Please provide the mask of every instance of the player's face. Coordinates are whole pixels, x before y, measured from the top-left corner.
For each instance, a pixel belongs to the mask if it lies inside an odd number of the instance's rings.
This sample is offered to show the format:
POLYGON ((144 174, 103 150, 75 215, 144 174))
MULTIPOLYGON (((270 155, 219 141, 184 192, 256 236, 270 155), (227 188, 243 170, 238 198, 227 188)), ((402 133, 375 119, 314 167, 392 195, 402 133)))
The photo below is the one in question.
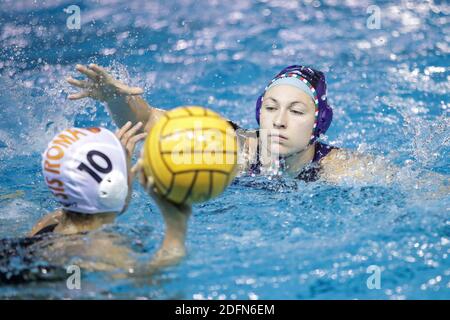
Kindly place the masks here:
POLYGON ((265 93, 261 109, 260 122, 261 135, 263 146, 265 145, 268 151, 272 153, 277 153, 281 156, 287 156, 304 150, 309 146, 315 120, 315 106, 313 101, 310 96, 301 90, 289 85, 278 85, 271 88, 265 93))

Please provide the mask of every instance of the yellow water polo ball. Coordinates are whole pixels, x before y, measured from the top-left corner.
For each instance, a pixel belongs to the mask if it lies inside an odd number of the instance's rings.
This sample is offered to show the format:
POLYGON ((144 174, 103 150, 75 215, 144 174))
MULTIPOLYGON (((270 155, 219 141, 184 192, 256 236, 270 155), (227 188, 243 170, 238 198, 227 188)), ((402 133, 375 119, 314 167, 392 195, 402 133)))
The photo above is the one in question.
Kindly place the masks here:
POLYGON ((143 155, 143 166, 145 174, 153 177, 157 191, 167 199, 178 204, 192 204, 206 201, 220 195, 232 181, 237 173, 238 145, 236 133, 230 123, 214 111, 198 106, 188 106, 176 108, 167 112, 161 118, 153 127, 146 138, 143 155))

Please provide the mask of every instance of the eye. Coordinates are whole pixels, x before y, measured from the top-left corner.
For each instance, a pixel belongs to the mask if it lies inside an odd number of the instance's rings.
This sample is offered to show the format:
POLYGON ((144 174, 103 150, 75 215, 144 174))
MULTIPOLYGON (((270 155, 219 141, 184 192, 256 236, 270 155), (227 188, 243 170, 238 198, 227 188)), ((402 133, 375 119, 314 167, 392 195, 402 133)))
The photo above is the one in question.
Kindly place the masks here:
POLYGON ((291 110, 292 113, 298 115, 303 115, 304 113, 304 112, 297 110, 291 110))
POLYGON ((270 105, 266 105, 264 106, 266 110, 271 111, 277 110, 276 109, 276 107, 270 105))

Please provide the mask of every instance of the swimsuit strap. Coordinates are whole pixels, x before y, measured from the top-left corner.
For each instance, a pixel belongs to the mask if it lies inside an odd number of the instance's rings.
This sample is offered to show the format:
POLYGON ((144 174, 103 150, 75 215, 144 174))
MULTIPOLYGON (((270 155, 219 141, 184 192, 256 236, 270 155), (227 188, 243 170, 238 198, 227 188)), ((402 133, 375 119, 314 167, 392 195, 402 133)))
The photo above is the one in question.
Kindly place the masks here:
POLYGON ((313 158, 312 163, 316 163, 318 162, 327 155, 332 150, 337 148, 333 146, 330 146, 326 144, 320 142, 316 142, 315 149, 314 157, 313 158))
POLYGON ((330 151, 334 149, 338 149, 337 147, 331 146, 320 142, 316 142, 315 147, 315 151, 313 159, 310 165, 303 169, 296 178, 306 182, 310 182, 315 181, 319 179, 319 174, 321 170, 321 166, 317 164, 319 164, 321 159, 328 155, 330 151))

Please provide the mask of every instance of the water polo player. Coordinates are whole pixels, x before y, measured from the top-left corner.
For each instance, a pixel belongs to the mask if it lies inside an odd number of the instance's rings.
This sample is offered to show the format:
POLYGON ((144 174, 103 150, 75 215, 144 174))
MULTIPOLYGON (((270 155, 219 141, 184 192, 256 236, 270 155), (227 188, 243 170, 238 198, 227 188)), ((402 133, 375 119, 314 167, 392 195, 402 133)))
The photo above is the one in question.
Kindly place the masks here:
MULTIPOLYGON (((43 155, 42 167, 45 183, 63 207, 46 216, 34 226, 28 236, 35 236, 53 232, 59 234, 75 234, 95 230, 106 224, 112 223, 118 215, 126 210, 130 200, 132 181, 135 174, 130 170, 131 158, 137 142, 145 138, 148 133, 138 133, 142 126, 141 121, 133 126, 128 122, 114 134, 105 128, 70 128, 56 135, 49 144, 43 155)), ((153 194, 157 204, 162 212, 166 226, 164 242, 149 264, 142 266, 129 259, 131 252, 125 247, 117 246, 101 237, 92 239, 89 254, 96 257, 101 257, 108 261, 108 265, 91 262, 85 267, 98 270, 108 270, 112 267, 138 268, 142 274, 174 263, 185 254, 184 244, 188 218, 190 214, 190 206, 175 206, 153 194)), ((55 254, 51 252, 47 255, 43 253, 47 259, 55 263, 55 254)), ((59 246, 65 251, 65 247, 70 246, 70 242, 59 246)))
MULTIPOLYGON (((231 122, 238 133, 240 148, 240 166, 241 172, 274 174, 283 173, 292 177, 307 181, 312 181, 320 178, 330 182, 339 182, 346 179, 366 180, 375 177, 391 180, 393 173, 383 161, 376 161, 371 157, 358 154, 321 143, 318 138, 326 132, 331 123, 333 112, 327 101, 326 82, 322 72, 303 66, 291 66, 284 69, 274 77, 256 102, 256 115, 260 128, 256 131, 239 129, 237 125, 231 122)), ((90 80, 78 80, 68 77, 67 82, 83 91, 69 95, 69 99, 75 100, 88 97, 105 102, 112 117, 118 126, 128 121, 136 122, 141 120, 145 125, 145 130, 149 131, 166 111, 148 105, 139 95, 143 93, 142 89, 135 87, 129 87, 114 78, 103 68, 94 64, 87 66, 77 65, 76 69, 90 80)))
POLYGON ((72 234, 94 230, 105 224, 113 222, 116 216, 126 210, 130 198, 132 177, 129 173, 131 157, 137 142, 145 138, 146 134, 135 134, 143 124, 138 122, 134 127, 129 121, 115 134, 104 128, 72 128, 65 130, 54 137, 43 154, 42 167, 44 178, 48 187, 63 207, 46 216, 34 226, 29 235, 34 236, 49 232, 53 232, 61 234, 72 234))
MULTIPOLYGON (((364 168, 370 167, 372 171, 376 166, 374 160, 370 157, 350 152, 324 143, 318 140, 328 129, 333 119, 333 109, 328 105, 327 92, 327 84, 323 73, 308 67, 297 65, 286 67, 272 79, 258 98, 256 104, 256 119, 261 128, 253 132, 247 131, 246 152, 251 159, 247 164, 246 170, 250 173, 268 172, 269 174, 284 173, 291 177, 306 181, 313 181, 322 178, 330 182, 337 182, 343 178, 352 178, 365 179, 369 177, 363 172, 364 168)), ((383 171, 390 175, 391 171, 382 163, 383 171)))

